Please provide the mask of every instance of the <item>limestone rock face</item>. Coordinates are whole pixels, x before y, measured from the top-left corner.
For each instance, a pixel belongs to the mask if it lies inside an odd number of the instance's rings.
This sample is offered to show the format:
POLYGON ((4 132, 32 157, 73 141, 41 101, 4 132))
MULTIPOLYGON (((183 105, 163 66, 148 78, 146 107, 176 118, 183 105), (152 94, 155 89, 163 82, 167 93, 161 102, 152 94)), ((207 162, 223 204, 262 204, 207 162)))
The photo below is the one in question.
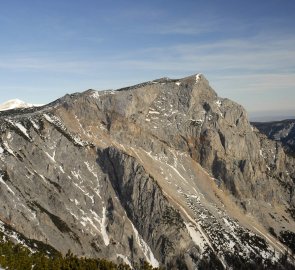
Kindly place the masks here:
POLYGON ((259 131, 267 136, 271 139, 276 141, 280 141, 287 152, 292 155, 295 156, 295 122, 294 118, 289 120, 278 121, 272 122, 254 122, 252 123, 259 131))
POLYGON ((267 233, 270 227, 278 236, 283 231, 295 232, 294 210, 295 206, 294 188, 295 170, 294 158, 286 154, 280 144, 268 139, 249 123, 246 112, 243 107, 230 100, 219 97, 203 75, 199 74, 176 80, 165 78, 113 91, 97 91, 91 90, 66 96, 43 107, 12 110, 0 113, 0 211, 1 229, 8 235, 41 241, 64 253, 69 249, 78 256, 104 257, 114 261, 123 261, 133 266, 144 259, 154 266, 166 266, 170 269, 183 269, 183 264, 189 269, 194 269, 205 259, 215 256, 224 267, 231 266, 231 253, 246 259, 262 254, 263 259, 270 258, 275 259, 286 250, 286 242, 267 233))

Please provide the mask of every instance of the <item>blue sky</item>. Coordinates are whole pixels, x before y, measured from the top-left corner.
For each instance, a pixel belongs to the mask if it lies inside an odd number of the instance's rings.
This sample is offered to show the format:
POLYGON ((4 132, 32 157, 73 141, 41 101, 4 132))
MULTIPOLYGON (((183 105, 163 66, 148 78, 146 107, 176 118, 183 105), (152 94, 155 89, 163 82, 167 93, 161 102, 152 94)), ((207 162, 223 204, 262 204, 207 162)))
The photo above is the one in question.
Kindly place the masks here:
POLYGON ((65 94, 93 88, 98 90, 113 89, 161 77, 179 78, 197 73, 203 73, 220 96, 227 97, 241 103, 249 112, 260 111, 295 112, 295 0, 285 0, 235 1, 229 0, 191 1, 160 1, 65 0, 38 1, 30 0, 1 1, 0 20, 0 103, 9 99, 18 98, 31 103, 47 103, 65 94))

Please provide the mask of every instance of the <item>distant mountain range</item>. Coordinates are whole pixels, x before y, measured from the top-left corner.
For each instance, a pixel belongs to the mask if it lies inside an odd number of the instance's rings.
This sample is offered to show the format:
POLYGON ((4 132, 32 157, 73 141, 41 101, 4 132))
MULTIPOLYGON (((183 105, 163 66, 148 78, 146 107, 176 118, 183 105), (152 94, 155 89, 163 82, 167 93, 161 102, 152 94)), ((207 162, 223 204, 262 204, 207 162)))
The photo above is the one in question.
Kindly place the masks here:
MULTIPOLYGON (((229 99, 219 97, 201 73, 180 79, 163 78, 112 91, 100 91, 90 90, 65 96, 45 106, 10 110, 0 112, 0 229, 6 237, 33 250, 58 251, 65 255, 70 250, 75 256, 93 258, 106 258, 117 263, 126 263, 133 269, 145 260, 154 267, 163 267, 167 269, 294 269, 290 255, 288 268, 281 259, 295 251, 295 159, 287 153, 279 142, 267 138, 259 124, 249 122, 245 108, 229 99)), ((266 134, 280 140, 289 136, 293 124, 289 122, 273 134, 268 128, 266 134)))
POLYGON ((43 106, 41 105, 30 104, 18 99, 11 99, 13 100, 9 100, 1 104, 0 105, 0 111, 11 110, 11 109, 24 108, 34 107, 43 106))
POLYGON ((261 132, 268 136, 269 138, 276 141, 280 141, 283 145, 286 151, 291 154, 295 156, 295 119, 290 119, 288 120, 279 121, 267 122, 253 122, 252 124, 261 132))

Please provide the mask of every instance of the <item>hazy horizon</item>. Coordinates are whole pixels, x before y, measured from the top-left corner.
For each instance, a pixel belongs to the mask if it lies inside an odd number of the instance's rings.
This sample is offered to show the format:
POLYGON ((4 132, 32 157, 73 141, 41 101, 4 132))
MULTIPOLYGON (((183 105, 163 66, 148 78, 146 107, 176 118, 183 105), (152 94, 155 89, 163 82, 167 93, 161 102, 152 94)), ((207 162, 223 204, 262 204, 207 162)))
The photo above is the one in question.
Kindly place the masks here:
POLYGON ((253 122, 261 122, 278 121, 291 119, 295 119, 295 110, 288 110, 282 111, 284 110, 280 111, 256 111, 248 112, 248 116, 250 121, 253 122))

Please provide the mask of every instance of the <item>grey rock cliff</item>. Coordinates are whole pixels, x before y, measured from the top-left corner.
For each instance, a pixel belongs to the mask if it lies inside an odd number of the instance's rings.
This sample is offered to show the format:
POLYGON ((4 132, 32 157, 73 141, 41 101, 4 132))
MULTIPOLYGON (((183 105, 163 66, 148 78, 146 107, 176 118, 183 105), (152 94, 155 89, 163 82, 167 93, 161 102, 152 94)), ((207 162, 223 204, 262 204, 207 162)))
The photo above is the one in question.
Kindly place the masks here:
POLYGON ((181 269, 180 261, 190 269, 194 269, 206 258, 214 256, 225 266, 231 266, 230 254, 236 254, 243 259, 253 258, 259 254, 265 259, 276 260, 286 249, 287 242, 268 233, 270 226, 278 236, 282 231, 295 232, 294 208, 295 204, 294 189, 294 158, 285 154, 282 147, 277 143, 268 139, 249 123, 246 111, 239 105, 227 99, 220 98, 201 73, 179 80, 161 79, 114 91, 96 91, 92 90, 66 96, 43 107, 13 110, 0 113, 0 171, 0 226, 7 235, 14 235, 16 231, 31 239, 41 241, 65 253, 70 249, 79 256, 105 257, 115 261, 122 260, 131 265, 145 259, 154 266, 163 265, 173 269, 181 269))
POLYGON ((255 122, 251 123, 262 133, 265 134, 269 138, 273 140, 280 141, 284 147, 287 152, 288 153, 294 156, 295 154, 295 122, 294 118, 289 120, 278 121, 272 122, 255 122))

